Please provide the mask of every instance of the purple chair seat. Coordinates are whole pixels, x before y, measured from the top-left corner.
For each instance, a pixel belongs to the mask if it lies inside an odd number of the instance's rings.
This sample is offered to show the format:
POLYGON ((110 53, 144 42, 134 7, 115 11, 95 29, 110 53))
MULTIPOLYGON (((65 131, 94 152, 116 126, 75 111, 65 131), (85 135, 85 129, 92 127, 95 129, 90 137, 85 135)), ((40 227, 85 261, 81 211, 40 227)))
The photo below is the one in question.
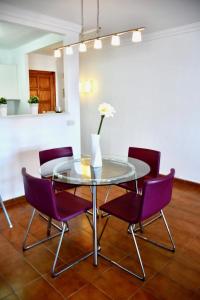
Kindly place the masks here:
POLYGON ((141 209, 141 196, 137 194, 134 192, 130 192, 119 197, 104 204, 100 207, 100 209, 107 213, 112 215, 122 220, 131 224, 134 224, 138 222, 139 217, 139 213, 141 209))
POLYGON ((74 195, 68 192, 62 191, 64 192, 57 193, 55 197, 56 197, 56 204, 59 217, 60 217, 58 221, 62 221, 64 222, 68 221, 73 218, 83 213, 84 213, 88 212, 86 211, 92 209, 92 202, 88 201, 84 199, 74 195))

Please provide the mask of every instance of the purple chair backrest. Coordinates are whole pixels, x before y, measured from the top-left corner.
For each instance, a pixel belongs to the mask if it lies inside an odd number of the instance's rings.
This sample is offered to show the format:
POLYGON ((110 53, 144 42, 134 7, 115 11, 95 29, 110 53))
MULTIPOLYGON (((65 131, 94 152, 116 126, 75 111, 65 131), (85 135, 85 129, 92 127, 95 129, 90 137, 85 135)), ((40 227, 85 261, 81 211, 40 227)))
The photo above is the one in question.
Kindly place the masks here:
POLYGON ((35 178, 27 173, 25 168, 22 168, 22 172, 23 180, 24 184, 25 196, 28 202, 35 208, 42 213, 57 220, 59 220, 59 218, 55 202, 55 195, 52 187, 52 183, 50 180, 46 179, 35 178))
POLYGON ((142 198, 141 211, 141 215, 140 219, 143 220, 148 218, 157 213, 162 209, 171 201, 173 182, 175 171, 174 169, 171 169, 169 174, 165 176, 154 179, 145 180, 144 182, 144 186, 142 198))
POLYGON ((150 166, 151 170, 149 174, 147 174, 153 177, 157 177, 159 174, 160 162, 160 158, 161 154, 159 151, 148 149, 133 147, 129 147, 128 153, 128 157, 130 157, 142 160, 148 164, 150 166))
POLYGON ((39 154, 40 165, 44 164, 44 163, 57 158, 68 157, 74 156, 73 155, 73 151, 72 147, 62 147, 60 148, 56 148, 45 150, 40 151, 39 154))

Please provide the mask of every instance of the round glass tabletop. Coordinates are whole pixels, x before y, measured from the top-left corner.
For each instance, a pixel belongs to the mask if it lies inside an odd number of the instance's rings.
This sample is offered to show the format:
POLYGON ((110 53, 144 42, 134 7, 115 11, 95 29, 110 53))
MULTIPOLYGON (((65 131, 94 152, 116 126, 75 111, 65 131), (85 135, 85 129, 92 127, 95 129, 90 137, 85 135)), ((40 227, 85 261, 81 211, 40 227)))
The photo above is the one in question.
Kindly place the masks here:
POLYGON ((41 166, 41 172, 42 176, 47 176, 53 175, 53 180, 61 182, 66 183, 81 185, 103 185, 118 184, 120 183, 138 179, 146 175, 150 172, 150 168, 148 164, 140 160, 131 158, 121 159, 117 158, 103 158, 102 163, 102 167, 98 168, 95 168, 90 165, 90 157, 83 157, 80 159, 66 158, 58 159, 48 162, 41 166))

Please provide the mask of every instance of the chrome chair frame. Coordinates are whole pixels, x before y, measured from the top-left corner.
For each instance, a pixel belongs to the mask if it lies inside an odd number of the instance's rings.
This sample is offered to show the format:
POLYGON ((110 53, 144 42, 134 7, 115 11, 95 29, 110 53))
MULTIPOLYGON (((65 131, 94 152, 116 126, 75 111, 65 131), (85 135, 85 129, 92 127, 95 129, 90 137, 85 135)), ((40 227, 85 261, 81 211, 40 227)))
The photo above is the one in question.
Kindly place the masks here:
MULTIPOLYGON (((61 230, 62 231, 50 236, 50 230, 52 223, 51 224, 52 219, 48 219, 47 237, 36 242, 28 245, 26 244, 33 220, 36 214, 36 213, 41 214, 34 208, 31 216, 30 219, 23 243, 23 251, 26 251, 35 247, 58 236, 60 235, 60 239, 57 248, 51 271, 52 276, 55 277, 82 261, 86 259, 90 256, 93 255, 93 251, 90 252, 80 258, 81 259, 76 260, 69 264, 64 266, 61 270, 58 271, 56 270, 57 262, 59 254, 63 239, 64 235, 64 233, 69 231, 69 228, 67 223, 61 222, 61 230)), ((87 214, 86 212, 86 214, 87 218, 92 229, 93 231, 93 227, 91 222, 87 214)), ((56 228, 60 231, 60 227, 56 228)))
MULTIPOLYGON (((139 248, 137 242, 136 237, 141 239, 154 245, 169 251, 174 252, 175 252, 175 244, 171 233, 168 225, 167 221, 163 212, 163 210, 161 210, 159 215, 155 217, 149 221, 142 225, 146 226, 152 223, 160 218, 162 218, 169 237, 169 239, 171 243, 171 248, 166 245, 150 239, 144 236, 137 234, 137 231, 141 230, 140 225, 137 229, 135 224, 129 224, 129 229, 132 236, 133 240, 136 250, 137 256, 139 263, 141 271, 141 274, 137 274, 132 271, 131 270, 124 267, 115 261, 104 255, 100 253, 98 253, 101 257, 115 265, 121 269, 125 271, 143 281, 144 281, 146 277, 144 267, 139 248)), ((110 215, 108 215, 104 225, 98 239, 99 245, 103 234, 107 225, 110 215)))
POLYGON ((11 229, 13 226, 11 222, 11 221, 6 209, 1 196, 0 194, 0 204, 2 208, 2 210, 4 214, 8 224, 11 229))

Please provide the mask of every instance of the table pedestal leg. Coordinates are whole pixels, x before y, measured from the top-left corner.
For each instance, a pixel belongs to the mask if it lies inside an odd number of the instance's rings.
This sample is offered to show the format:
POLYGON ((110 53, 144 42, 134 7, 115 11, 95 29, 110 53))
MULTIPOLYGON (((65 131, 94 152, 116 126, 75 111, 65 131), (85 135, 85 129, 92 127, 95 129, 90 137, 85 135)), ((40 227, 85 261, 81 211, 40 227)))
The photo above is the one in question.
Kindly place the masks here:
POLYGON ((93 210, 93 246, 94 254, 93 259, 93 263, 96 267, 98 264, 98 257, 97 259, 98 253, 97 236, 97 195, 96 191, 97 189, 95 185, 93 186, 92 187, 92 194, 93 210))

